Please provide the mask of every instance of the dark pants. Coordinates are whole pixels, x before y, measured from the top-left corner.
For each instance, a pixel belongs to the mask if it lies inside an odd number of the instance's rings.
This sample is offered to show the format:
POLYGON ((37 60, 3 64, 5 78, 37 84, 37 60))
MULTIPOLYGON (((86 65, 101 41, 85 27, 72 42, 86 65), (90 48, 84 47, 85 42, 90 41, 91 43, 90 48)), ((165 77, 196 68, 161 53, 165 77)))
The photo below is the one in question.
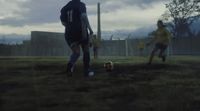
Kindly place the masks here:
POLYGON ((156 49, 165 50, 167 49, 167 45, 159 43, 156 43, 155 46, 156 49))
POLYGON ((152 52, 149 60, 150 65, 152 61, 155 54, 158 50, 160 50, 159 57, 162 58, 166 56, 164 53, 168 46, 164 44, 158 43, 156 43, 154 48, 152 52))
POLYGON ((84 70, 87 71, 89 70, 90 66, 90 59, 89 44, 89 40, 80 40, 80 41, 68 39, 66 37, 66 42, 67 42, 72 51, 72 54, 69 61, 70 64, 75 65, 75 64, 78 59, 80 55, 80 48, 82 49, 83 55, 84 70))

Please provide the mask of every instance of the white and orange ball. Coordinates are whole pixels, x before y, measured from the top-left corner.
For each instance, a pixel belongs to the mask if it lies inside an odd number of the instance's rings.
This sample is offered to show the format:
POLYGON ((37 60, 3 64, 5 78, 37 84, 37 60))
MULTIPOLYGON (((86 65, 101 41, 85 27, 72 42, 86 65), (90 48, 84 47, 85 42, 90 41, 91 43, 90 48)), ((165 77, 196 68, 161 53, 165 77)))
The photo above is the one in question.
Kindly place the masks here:
POLYGON ((104 67, 107 72, 110 72, 114 70, 114 65, 112 61, 107 61, 109 62, 104 63, 104 67))

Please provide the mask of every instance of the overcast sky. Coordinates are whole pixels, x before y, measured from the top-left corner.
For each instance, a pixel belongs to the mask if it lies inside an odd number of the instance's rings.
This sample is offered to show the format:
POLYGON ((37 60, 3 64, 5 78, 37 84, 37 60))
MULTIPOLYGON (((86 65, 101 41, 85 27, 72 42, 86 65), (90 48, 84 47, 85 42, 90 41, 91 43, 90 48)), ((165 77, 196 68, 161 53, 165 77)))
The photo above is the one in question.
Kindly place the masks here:
MULTIPOLYGON (((0 0, 0 34, 20 34, 29 35, 31 31, 47 31, 64 32, 64 27, 60 23, 60 18, 59 20, 60 13, 60 9, 70 0, 0 0)), ((97 22, 96 17, 97 17, 96 12, 97 2, 101 2, 102 15, 101 13, 102 23, 102 30, 105 31, 128 30, 136 30, 140 28, 147 27, 155 24, 156 22, 165 11, 165 4, 167 0, 82 0, 87 6, 87 10, 91 26, 96 33, 97 22)))

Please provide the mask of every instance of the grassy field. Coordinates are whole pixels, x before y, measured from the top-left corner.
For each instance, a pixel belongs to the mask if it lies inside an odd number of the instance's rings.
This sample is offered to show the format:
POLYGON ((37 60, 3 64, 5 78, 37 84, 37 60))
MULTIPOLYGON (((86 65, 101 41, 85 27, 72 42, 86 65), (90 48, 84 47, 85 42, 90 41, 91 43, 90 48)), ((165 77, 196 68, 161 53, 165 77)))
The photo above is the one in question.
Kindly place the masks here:
POLYGON ((126 58, 118 57, 102 58, 97 61, 93 61, 92 65, 96 74, 93 78, 84 78, 82 72, 82 63, 80 60, 78 63, 73 77, 69 78, 63 72, 66 67, 66 61, 64 57, 50 58, 34 57, 36 58, 27 57, 21 58, 23 57, 0 57, 0 111, 200 111, 200 57, 184 56, 180 56, 178 57, 170 57, 167 62, 163 64, 156 59, 153 65, 147 67, 146 63, 148 59, 144 57, 130 57, 126 58), (111 59, 115 64, 115 71, 108 73, 103 67, 103 63, 111 59))

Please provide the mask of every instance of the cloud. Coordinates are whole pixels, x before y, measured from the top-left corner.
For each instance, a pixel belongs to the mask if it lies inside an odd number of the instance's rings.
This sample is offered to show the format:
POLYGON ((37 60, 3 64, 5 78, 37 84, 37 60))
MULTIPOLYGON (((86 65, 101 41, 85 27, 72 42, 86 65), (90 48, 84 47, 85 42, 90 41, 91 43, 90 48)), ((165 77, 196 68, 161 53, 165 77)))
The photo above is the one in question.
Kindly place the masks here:
POLYGON ((8 34, 16 34, 21 35, 19 34, 24 35, 30 35, 31 31, 43 31, 58 32, 64 32, 64 27, 61 26, 61 24, 56 22, 57 23, 50 23, 42 24, 32 25, 16 26, 12 26, 6 25, 0 26, 1 34, 7 35, 8 34))
POLYGON ((23 14, 28 11, 28 8, 25 8, 21 7, 21 3, 22 5, 25 1, 26 3, 26 0, 13 0, 15 1, 11 0, 0 0, 0 23, 4 22, 2 21, 10 18, 14 18, 19 20, 20 19, 21 19, 23 14))
MULTIPOLYGON (((156 24, 157 20, 158 20, 165 9, 165 7, 163 3, 160 2, 153 4, 151 7, 143 9, 142 10, 138 7, 136 7, 128 6, 122 9, 120 9, 110 12, 106 13, 102 13, 102 29, 105 30, 113 31, 114 30, 135 30, 144 27, 156 24)), ((96 22, 95 20, 96 18, 95 14, 94 16, 91 16, 91 21, 95 21, 92 24, 96 24, 96 22)), ((93 27, 97 27, 96 25, 93 27)))
MULTIPOLYGON (((54 22, 58 22, 59 21, 60 9, 70 0, 1 0, 0 3, 1 3, 0 8, 1 6, 0 17, 0 24, 3 25, 8 25, 19 26, 28 25, 54 22)), ((162 0, 99 0, 101 1, 95 0, 81 0, 86 3, 88 8, 88 13, 89 15, 96 14, 96 6, 97 2, 101 2, 102 4, 102 13, 106 13, 111 12, 122 9, 122 10, 127 7, 131 7, 129 6, 135 7, 135 6, 144 8, 145 7, 147 8, 151 6, 151 4, 162 0)))
MULTIPOLYGON (((0 33, 9 33, 13 32, 20 33, 18 32, 25 34, 26 32, 28 35, 30 30, 42 29, 54 31, 63 31, 63 27, 60 23, 59 17, 60 15, 60 9, 70 0, 0 0, 0 29, 1 27, 0 33)), ((164 1, 168 0, 81 0, 87 5, 87 9, 89 17, 92 26, 96 31, 96 12, 97 12, 96 8, 97 2, 101 2, 102 22, 102 30, 106 30, 135 29, 141 28, 141 27, 153 24, 163 12, 164 8, 164 1)))
MULTIPOLYGON (((4 19, 1 19, 0 22, 1 25, 21 26, 27 25, 31 25, 45 23, 58 22, 59 20, 60 9, 62 5, 61 2, 53 0, 25 0, 20 2, 18 1, 18 2, 16 1, 13 3, 12 3, 16 8, 12 9, 14 10, 9 9, 7 9, 11 11, 6 13, 11 14, 12 14, 12 17, 8 17, 4 19), (17 10, 17 15, 14 15, 13 12, 16 12, 17 10), (24 8, 19 8, 19 7, 23 7, 24 8)), ((9 4, 11 2, 2 2, 5 4, 9 4)))

